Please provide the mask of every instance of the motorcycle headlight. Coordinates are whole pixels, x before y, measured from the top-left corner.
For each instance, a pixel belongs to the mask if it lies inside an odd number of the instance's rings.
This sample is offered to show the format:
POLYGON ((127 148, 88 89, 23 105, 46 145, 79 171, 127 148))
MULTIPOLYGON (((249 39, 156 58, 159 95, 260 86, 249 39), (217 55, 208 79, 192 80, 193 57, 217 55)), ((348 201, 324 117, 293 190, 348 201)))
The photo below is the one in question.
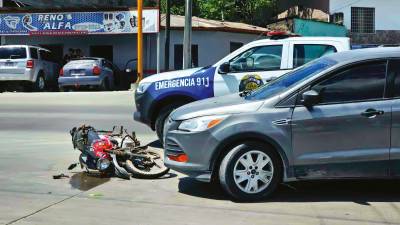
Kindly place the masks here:
POLYGON ((111 163, 108 159, 100 159, 97 161, 97 165, 96 165, 98 170, 100 171, 104 171, 106 170, 110 167, 111 163))
POLYGON ((213 127, 217 125, 222 122, 222 121, 228 117, 228 115, 218 115, 214 116, 207 116, 190 119, 184 121, 179 125, 178 129, 184 131, 195 132, 199 132, 204 131, 213 127))
POLYGON ((136 91, 137 93, 141 94, 145 92, 146 92, 146 90, 150 87, 151 83, 145 83, 147 82, 142 83, 143 82, 139 83, 139 84, 136 91))

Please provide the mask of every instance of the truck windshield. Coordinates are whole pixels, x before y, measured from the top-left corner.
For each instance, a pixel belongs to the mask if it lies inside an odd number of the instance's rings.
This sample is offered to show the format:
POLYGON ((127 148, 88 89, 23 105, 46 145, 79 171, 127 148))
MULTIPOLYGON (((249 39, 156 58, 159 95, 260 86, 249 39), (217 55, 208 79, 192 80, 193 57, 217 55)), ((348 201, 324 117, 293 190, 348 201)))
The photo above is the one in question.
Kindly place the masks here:
POLYGON ((331 59, 327 58, 324 58, 316 60, 304 65, 293 71, 288 73, 269 83, 255 90, 245 97, 246 99, 251 100, 260 100, 268 98, 273 96, 283 91, 316 74, 337 64, 337 62, 331 59))
POLYGON ((25 59, 27 56, 26 48, 22 47, 2 47, 4 48, 0 48, 0 59, 25 59))

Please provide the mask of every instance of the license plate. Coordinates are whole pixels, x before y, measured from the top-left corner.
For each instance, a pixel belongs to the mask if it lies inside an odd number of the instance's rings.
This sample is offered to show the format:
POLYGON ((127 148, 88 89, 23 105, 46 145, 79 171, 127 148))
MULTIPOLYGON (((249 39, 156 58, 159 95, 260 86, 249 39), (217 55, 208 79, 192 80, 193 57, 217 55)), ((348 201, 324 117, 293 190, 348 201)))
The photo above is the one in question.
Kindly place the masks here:
POLYGON ((5 62, 5 66, 10 67, 14 66, 14 63, 12 62, 5 62))
POLYGON ((82 73, 71 73, 72 76, 83 76, 86 74, 82 73))

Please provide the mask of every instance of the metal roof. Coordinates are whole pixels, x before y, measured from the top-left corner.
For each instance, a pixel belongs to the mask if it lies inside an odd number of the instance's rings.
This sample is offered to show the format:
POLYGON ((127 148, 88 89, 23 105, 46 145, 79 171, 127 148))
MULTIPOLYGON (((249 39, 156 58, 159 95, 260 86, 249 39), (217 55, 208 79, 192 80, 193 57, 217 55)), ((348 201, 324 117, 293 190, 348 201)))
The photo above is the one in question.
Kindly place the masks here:
MULTIPOLYGON (((196 17, 192 17, 192 24, 193 30, 197 30, 220 31, 230 32, 243 33, 252 33, 259 34, 264 33, 270 31, 266 28, 260 27, 248 24, 236 22, 222 21, 213 20, 196 17)), ((185 17, 178 15, 171 15, 171 29, 183 29, 185 24, 185 17)), ((161 18, 161 27, 165 28, 166 20, 166 15, 162 13, 161 18)))

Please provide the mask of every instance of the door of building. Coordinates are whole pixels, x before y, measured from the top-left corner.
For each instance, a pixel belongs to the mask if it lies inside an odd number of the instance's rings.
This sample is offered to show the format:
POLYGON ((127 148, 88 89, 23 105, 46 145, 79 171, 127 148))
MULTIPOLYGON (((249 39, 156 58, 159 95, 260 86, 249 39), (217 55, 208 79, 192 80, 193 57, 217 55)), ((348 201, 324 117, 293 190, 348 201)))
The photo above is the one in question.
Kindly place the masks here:
POLYGON ((113 62, 113 46, 109 45, 98 45, 94 46, 90 46, 90 56, 93 57, 97 57, 104 58, 112 62, 113 62))
POLYGON ((62 44, 55 44, 53 45, 39 45, 42 47, 51 51, 52 55, 52 58, 58 63, 62 63, 63 61, 64 54, 63 50, 64 48, 62 44))

